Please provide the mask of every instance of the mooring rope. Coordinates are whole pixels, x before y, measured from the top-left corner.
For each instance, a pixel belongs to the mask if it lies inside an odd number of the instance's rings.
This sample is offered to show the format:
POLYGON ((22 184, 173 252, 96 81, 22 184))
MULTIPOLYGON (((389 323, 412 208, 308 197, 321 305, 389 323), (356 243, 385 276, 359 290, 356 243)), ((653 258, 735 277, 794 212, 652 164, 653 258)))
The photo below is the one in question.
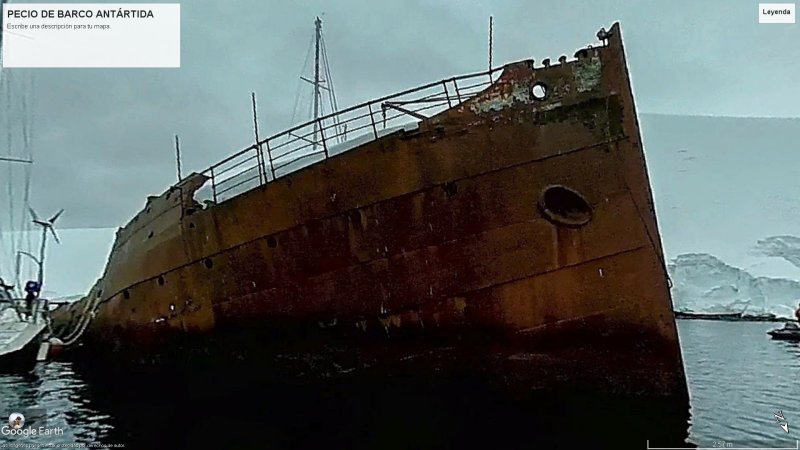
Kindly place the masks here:
POLYGON ((97 295, 93 295, 93 291, 90 291, 91 298, 86 301, 86 304, 78 317, 78 320, 73 330, 65 336, 62 337, 54 336, 61 340, 64 346, 68 346, 74 344, 83 334, 88 327, 89 324, 94 317, 96 312, 96 307, 99 303, 97 295))

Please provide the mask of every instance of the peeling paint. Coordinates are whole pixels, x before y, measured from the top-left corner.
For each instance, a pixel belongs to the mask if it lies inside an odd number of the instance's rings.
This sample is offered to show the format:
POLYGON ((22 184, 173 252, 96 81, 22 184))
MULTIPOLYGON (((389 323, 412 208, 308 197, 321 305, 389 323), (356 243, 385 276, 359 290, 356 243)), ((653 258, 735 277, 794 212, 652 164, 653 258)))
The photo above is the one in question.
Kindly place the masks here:
POLYGON ((517 84, 515 84, 511 93, 492 97, 484 101, 475 103, 469 106, 474 113, 484 113, 492 111, 500 111, 517 103, 531 103, 530 87, 517 84))
POLYGON ((555 102, 544 106, 540 108, 537 109, 540 111, 549 111, 557 108, 562 106, 561 102, 555 102))
POLYGON ((573 66, 574 68, 574 77, 576 84, 577 92, 581 93, 593 90, 599 87, 602 73, 602 66, 600 58, 594 55, 592 58, 579 60, 579 62, 573 66))

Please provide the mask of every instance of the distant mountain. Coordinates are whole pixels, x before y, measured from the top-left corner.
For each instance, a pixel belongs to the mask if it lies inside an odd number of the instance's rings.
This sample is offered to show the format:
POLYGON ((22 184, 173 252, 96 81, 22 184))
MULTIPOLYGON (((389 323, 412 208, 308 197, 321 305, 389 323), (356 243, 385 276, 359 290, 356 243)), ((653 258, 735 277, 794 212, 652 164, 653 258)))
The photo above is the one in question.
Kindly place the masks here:
POLYGON ((678 311, 713 312, 744 312, 750 314, 771 313, 781 317, 791 317, 800 299, 800 282, 781 278, 755 277, 746 271, 729 265, 712 255, 703 253, 680 254, 667 266, 673 284, 672 293, 674 307, 678 311))

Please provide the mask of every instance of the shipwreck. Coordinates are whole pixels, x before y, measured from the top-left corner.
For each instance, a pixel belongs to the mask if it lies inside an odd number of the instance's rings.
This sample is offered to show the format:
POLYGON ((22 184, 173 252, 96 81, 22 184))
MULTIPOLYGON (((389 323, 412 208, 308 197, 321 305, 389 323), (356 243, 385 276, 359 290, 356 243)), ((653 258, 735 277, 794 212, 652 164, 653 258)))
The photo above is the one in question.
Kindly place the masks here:
POLYGON ((80 349, 106 361, 152 366, 221 361, 251 364, 258 360, 303 375, 335 376, 383 365, 415 365, 420 372, 452 365, 498 374, 530 388, 577 384, 601 391, 674 399, 688 408, 688 395, 660 238, 620 30, 617 23, 597 43, 555 62, 524 60, 479 73, 450 78, 331 113, 254 143, 202 172, 192 174, 148 202, 118 233, 102 276, 83 299, 54 313, 55 332, 80 337, 80 349))

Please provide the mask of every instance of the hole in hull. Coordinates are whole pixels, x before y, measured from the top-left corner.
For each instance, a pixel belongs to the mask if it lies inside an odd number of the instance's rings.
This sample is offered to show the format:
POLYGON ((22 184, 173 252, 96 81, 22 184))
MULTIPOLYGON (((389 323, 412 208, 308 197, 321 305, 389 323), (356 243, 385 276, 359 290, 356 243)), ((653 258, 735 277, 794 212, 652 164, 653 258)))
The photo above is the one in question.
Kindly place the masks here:
POLYGON ((539 100, 544 100, 547 95, 547 88, 545 84, 541 82, 536 82, 531 89, 531 93, 534 99, 539 100))
POLYGON ((565 186, 557 185, 551 185, 543 190, 540 198, 539 205, 540 210, 547 219, 556 224, 571 227, 578 227, 586 224, 592 219, 592 209, 588 202, 581 194, 574 190, 565 186))

